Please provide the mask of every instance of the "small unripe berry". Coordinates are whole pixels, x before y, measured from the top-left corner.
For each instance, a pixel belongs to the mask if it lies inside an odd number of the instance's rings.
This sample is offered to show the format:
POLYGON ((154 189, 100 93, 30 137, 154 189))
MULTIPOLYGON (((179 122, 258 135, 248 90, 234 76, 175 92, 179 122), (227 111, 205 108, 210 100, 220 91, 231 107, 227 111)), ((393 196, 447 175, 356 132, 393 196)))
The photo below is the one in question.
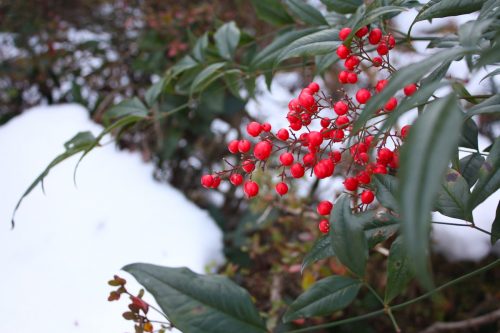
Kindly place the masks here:
POLYGON ((367 26, 363 26, 363 27, 359 29, 356 33, 356 36, 360 38, 361 38, 366 35, 369 31, 369 28, 367 26))
POLYGON ((270 142, 266 141, 262 141, 258 143, 257 143, 254 148, 254 155, 257 159, 261 160, 265 160, 268 159, 271 153, 272 149, 272 145, 270 142))
POLYGON ((341 59, 345 59, 349 56, 350 52, 350 49, 344 45, 340 44, 336 51, 337 56, 341 59))
POLYGON ((347 79, 348 83, 353 84, 354 84, 358 81, 358 77, 356 73, 351 72, 349 73, 348 74, 347 79))
POLYGON ((358 187, 358 181, 356 178, 352 177, 348 178, 343 182, 343 183, 346 190, 351 191, 355 191, 358 187))
POLYGON ((370 204, 374 199, 374 194, 372 191, 368 190, 364 190, 361 195, 361 202, 364 204, 370 204))
POLYGON ((240 174, 232 174, 230 177, 230 181, 233 185, 238 186, 243 182, 243 176, 240 174))
POLYGON ((320 88, 319 84, 315 82, 311 82, 308 86, 308 87, 313 93, 317 93, 318 92, 320 88))
POLYGON ((246 153, 251 150, 251 145, 250 141, 246 140, 240 140, 238 144, 238 149, 240 153, 246 153))
POLYGON ((317 211, 319 215, 325 215, 323 216, 329 215, 333 207, 333 205, 330 201, 326 200, 325 201, 321 201, 317 206, 317 211))
POLYGON ((387 44, 385 42, 381 42, 378 46, 377 49, 377 53, 382 56, 387 54, 389 51, 387 44))
POLYGON ((214 179, 212 175, 203 175, 201 178, 201 182, 202 186, 207 187, 205 188, 210 188, 212 185, 214 181, 214 179))
POLYGON ((300 178, 304 175, 305 171, 303 166, 299 163, 296 163, 292 165, 290 169, 290 172, 293 178, 300 178))
POLYGON ((380 29, 376 28, 371 30, 369 35, 368 40, 371 45, 375 45, 379 43, 381 39, 382 35, 382 31, 380 29))
POLYGON ((349 108, 347 104, 342 101, 339 101, 334 104, 334 110, 337 115, 342 116, 340 115, 344 115, 348 112, 349 108))
POLYGON ((245 172, 250 173, 255 169, 255 163, 253 161, 249 160, 244 160, 242 164, 242 168, 243 168, 245 172))
POLYGON ((384 107, 385 110, 389 111, 393 111, 396 107, 398 103, 396 98, 395 97, 391 97, 387 102, 384 107))
POLYGON ((250 122, 247 126, 247 133, 252 136, 255 137, 256 137, 260 134, 262 130, 261 125, 257 122, 250 122))
POLYGON ((284 141, 288 140, 289 136, 289 133, 287 129, 283 128, 279 130, 276 135, 278 139, 284 141))
POLYGON ((253 181, 250 180, 250 181, 245 182, 244 187, 244 191, 247 197, 250 198, 251 198, 257 195, 259 191, 259 187, 257 183, 253 181))
POLYGON ((409 125, 405 125, 401 130, 401 134, 400 134, 402 139, 405 139, 409 133, 411 126, 409 125))
POLYGON ((385 87, 388 83, 388 81, 386 80, 379 80, 377 83, 375 88, 378 93, 380 93, 385 87))
POLYGON ((404 87, 404 93, 406 96, 410 96, 414 94, 417 89, 417 87, 415 83, 412 83, 404 87))
POLYGON ((261 127, 262 127, 262 131, 266 132, 270 132, 272 127, 271 127, 270 123, 266 122, 267 123, 263 123, 261 127))
POLYGON ((294 155, 288 152, 285 152, 281 154, 279 158, 282 165, 287 166, 291 165, 293 163, 294 159, 294 155))
POLYGON ((319 222, 318 227, 321 233, 325 234, 329 234, 328 233, 330 229, 330 224, 328 220, 324 219, 319 222))
POLYGON ((277 184, 275 188, 276 192, 281 196, 285 195, 288 191, 288 187, 286 183, 282 182, 281 182, 277 184))
POLYGON ((370 99, 371 95, 370 91, 367 89, 361 88, 363 89, 358 90, 358 91, 356 94, 356 99, 360 104, 364 104, 370 99))
POLYGON ((238 153, 239 149, 238 151, 239 141, 237 140, 232 140, 228 145, 228 149, 232 154, 238 153))
POLYGON ((351 32, 351 28, 345 27, 340 30, 339 35, 340 40, 344 41, 348 36, 351 32))

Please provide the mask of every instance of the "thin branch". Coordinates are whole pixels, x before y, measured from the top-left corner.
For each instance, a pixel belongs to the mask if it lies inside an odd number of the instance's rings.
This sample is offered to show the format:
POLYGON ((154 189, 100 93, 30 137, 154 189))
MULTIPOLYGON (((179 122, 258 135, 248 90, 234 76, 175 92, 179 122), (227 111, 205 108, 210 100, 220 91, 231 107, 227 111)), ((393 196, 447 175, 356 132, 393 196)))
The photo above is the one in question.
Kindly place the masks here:
POLYGON ((500 321, 500 309, 494 311, 484 315, 478 317, 455 322, 437 322, 432 325, 420 333, 435 333, 448 331, 463 330, 468 330, 472 328, 476 328, 496 321, 500 321))

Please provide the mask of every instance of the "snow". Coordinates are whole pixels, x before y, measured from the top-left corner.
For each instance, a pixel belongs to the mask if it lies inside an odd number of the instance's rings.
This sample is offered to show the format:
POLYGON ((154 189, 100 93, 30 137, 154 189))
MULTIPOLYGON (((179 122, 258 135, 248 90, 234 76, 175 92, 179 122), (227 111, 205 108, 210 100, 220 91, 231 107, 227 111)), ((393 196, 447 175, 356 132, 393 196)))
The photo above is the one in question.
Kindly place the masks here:
POLYGON ((0 332, 77 332, 88 333, 111 332, 133 332, 132 323, 123 319, 121 313, 127 310, 127 302, 109 303, 106 296, 112 289, 106 283, 115 274, 125 277, 130 282, 130 290, 137 292, 140 288, 131 276, 119 270, 124 265, 135 262, 145 262, 169 266, 186 266, 199 273, 204 273, 206 266, 222 262, 222 234, 207 212, 198 208, 174 188, 154 181, 152 177, 153 166, 142 161, 139 154, 117 150, 111 143, 90 153, 82 162, 77 173, 77 186, 73 185, 72 173, 78 157, 74 157, 56 167, 45 180, 46 196, 38 186, 25 200, 18 211, 15 230, 10 231, 10 217, 17 200, 30 183, 53 158, 63 151, 63 143, 79 131, 91 130, 95 135, 103 129, 89 120, 87 111, 76 105, 33 108, 0 128, 0 188, 4 189, 0 207, 0 265, 4 268, 0 280, 0 291, 5 301, 0 304, 0 332))

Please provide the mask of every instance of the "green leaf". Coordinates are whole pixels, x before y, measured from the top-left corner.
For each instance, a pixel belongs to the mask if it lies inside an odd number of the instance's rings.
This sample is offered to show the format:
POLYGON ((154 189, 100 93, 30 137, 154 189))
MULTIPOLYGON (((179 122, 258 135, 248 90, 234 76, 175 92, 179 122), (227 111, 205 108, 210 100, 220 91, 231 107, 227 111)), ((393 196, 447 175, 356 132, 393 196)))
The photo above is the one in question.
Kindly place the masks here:
POLYGON ((391 246, 387 264, 387 283, 385 292, 384 303, 389 304, 392 300, 403 292, 412 278, 412 274, 410 268, 409 261, 405 253, 402 237, 398 237, 392 244, 391 246))
POLYGON ((396 177, 389 175, 385 175, 380 174, 374 175, 373 182, 377 189, 376 193, 376 197, 379 202, 385 207, 393 211, 398 212, 399 210, 398 204, 395 197, 399 185, 396 177))
POLYGON ((472 107, 467 111, 466 116, 469 117, 480 114, 487 114, 500 113, 500 94, 495 94, 495 95, 472 107))
POLYGON ((428 288, 432 285, 432 279, 429 272, 428 263, 428 254, 430 223, 430 212, 434 205, 434 200, 439 189, 442 177, 448 165, 451 156, 457 145, 460 133, 456 130, 462 126, 462 115, 458 108, 457 101, 452 93, 438 100, 428 106, 423 114, 418 118, 401 150, 399 177, 400 177, 400 189, 398 199, 402 217, 401 219, 406 248, 406 252, 410 259, 413 271, 421 283, 428 288))
POLYGON ((208 34, 207 32, 204 34, 196 40, 194 47, 193 45, 192 53, 194 58, 198 61, 202 63, 205 61, 205 54, 208 47, 209 42, 208 38, 208 34))
POLYGON ((152 107, 162 92, 164 87, 167 82, 167 78, 163 78, 154 84, 146 91, 145 96, 145 100, 148 106, 152 107))
POLYGON ((459 146, 473 149, 477 150, 478 148, 478 128, 476 124, 473 120, 469 118, 464 123, 462 127, 460 140, 459 142, 459 146))
POLYGON ((486 79, 500 74, 500 68, 497 68, 497 69, 489 73, 485 76, 482 78, 480 82, 481 82, 486 79))
POLYGON ((470 189, 474 185, 479 177, 479 170, 485 160, 483 156, 479 153, 473 153, 459 160, 459 171, 462 176, 468 184, 470 189))
POLYGON ((208 66, 200 72, 198 74, 193 80, 190 87, 190 94, 192 94, 203 90, 214 81, 218 78, 224 75, 224 71, 218 71, 227 64, 224 62, 218 62, 220 63, 215 63, 208 66))
POLYGON ((251 0, 252 4, 256 11, 257 16, 261 19, 271 24, 279 26, 294 23, 293 19, 288 15, 285 9, 279 0, 251 0))
POLYGON ((492 225, 491 232, 491 244, 494 245, 500 238, 500 201, 497 206, 496 212, 496 216, 494 221, 492 225))
POLYGON ((69 158, 81 152, 85 151, 88 147, 93 145, 96 140, 95 136, 91 132, 87 131, 77 133, 74 137, 65 143, 64 142, 65 151, 52 160, 49 164, 44 170, 31 184, 25 191, 20 198, 17 203, 14 209, 12 216, 11 222, 13 228, 15 224, 14 218, 16 213, 22 202, 25 197, 29 195, 34 188, 40 183, 42 184, 42 190, 43 188, 43 182, 44 178, 48 175, 51 169, 60 163, 69 158))
POLYGON ((332 242, 334 251, 341 263, 351 270, 355 274, 360 277, 364 276, 365 267, 368 256, 368 246, 363 229, 363 225, 373 219, 372 213, 353 215, 351 211, 349 197, 345 194, 340 196, 335 205, 330 220, 330 235, 332 242))
POLYGON ((268 65, 272 65, 276 59, 279 54, 288 46, 293 42, 298 39, 302 37, 318 31, 318 28, 308 28, 308 29, 288 31, 278 36, 268 45, 255 56, 251 63, 251 66, 257 68, 262 68, 268 65))
POLYGON ((477 183, 472 192, 472 195, 470 200, 472 209, 476 207, 500 188, 500 137, 497 137, 494 143, 485 162, 484 162, 479 170, 479 178, 477 183))
POLYGON ((328 235, 322 237, 317 240, 310 251, 306 255, 303 260, 301 267, 301 273, 307 267, 316 261, 330 257, 335 256, 335 253, 333 249, 330 237, 328 235))
POLYGON ((396 72, 395 73, 381 93, 377 94, 370 99, 354 125, 353 131, 355 132, 359 130, 378 109, 382 108, 385 103, 406 85, 417 82, 427 73, 437 66, 445 62, 450 62, 470 51, 470 50, 462 48, 455 48, 457 49, 446 50, 435 54, 431 57, 417 63, 412 64, 401 69, 396 72))
POLYGON ((252 303, 250 296, 246 291, 227 278, 220 276, 206 276, 197 274, 186 268, 174 268, 164 267, 148 264, 136 263, 124 267, 123 269, 134 276, 140 284, 144 286, 154 297, 158 304, 176 328, 184 332, 197 333, 216 333, 227 332, 262 333, 267 332, 264 323, 257 310, 252 303))
POLYGON ((240 39, 240 31, 233 20, 230 22, 226 23, 219 28, 214 35, 215 42, 220 56, 225 59, 229 60, 233 59, 236 49, 240 39))
POLYGON ((354 13, 357 9, 357 8, 363 4, 363 0, 321 0, 322 3, 326 5, 328 10, 330 11, 334 11, 339 13, 344 14, 354 13))
POLYGON ((316 56, 315 58, 316 68, 315 73, 316 75, 320 74, 324 72, 328 69, 335 63, 339 60, 338 55, 337 57, 336 53, 333 52, 328 54, 316 56))
POLYGON ((467 22, 459 27, 459 40, 461 45, 465 47, 470 47, 474 46, 479 45, 481 41, 484 36, 484 33, 489 27, 493 21, 493 19, 489 19, 485 20, 479 20, 481 21, 476 20, 467 22))
POLYGON ((313 25, 328 25, 328 24, 323 16, 320 11, 308 4, 302 0, 285 0, 285 3, 292 13, 301 20, 306 23, 313 25))
POLYGON ((482 6, 486 1, 484 0, 431 0, 420 10, 413 23, 425 20, 429 20, 435 18, 439 18, 443 17, 454 16, 471 13, 480 10, 482 6))
POLYGON ((442 214, 451 217, 473 222, 472 211, 467 205, 471 195, 467 181, 455 170, 449 169, 445 175, 441 190, 438 194, 436 202, 436 209, 442 214))
POLYGON ((114 106, 109 109, 104 115, 104 121, 107 122, 115 119, 122 118, 127 116, 131 116, 146 117, 149 112, 148 108, 145 106, 143 102, 136 97, 125 100, 114 106))
POLYGON ((362 284, 359 280, 357 280, 342 276, 330 276, 319 281, 314 284, 296 299, 290 306, 283 318, 283 322, 289 322, 299 318, 308 317, 329 315, 348 306, 356 297, 362 284))
POLYGON ((187 55, 182 58, 173 66, 170 69, 172 76, 176 76, 182 73, 187 70, 191 69, 197 66, 198 64, 199 63, 190 56, 191 55, 187 55))
POLYGON ((368 243, 368 247, 371 248, 377 244, 382 242, 386 240, 398 232, 400 228, 400 221, 393 216, 388 214, 383 214, 375 219, 364 224, 363 229, 368 243))
POLYGON ((274 64, 275 66, 284 60, 294 57, 305 56, 313 56, 325 54, 335 51, 340 42, 338 35, 339 29, 327 29, 325 30, 318 31, 300 38, 288 45, 278 56, 274 64))

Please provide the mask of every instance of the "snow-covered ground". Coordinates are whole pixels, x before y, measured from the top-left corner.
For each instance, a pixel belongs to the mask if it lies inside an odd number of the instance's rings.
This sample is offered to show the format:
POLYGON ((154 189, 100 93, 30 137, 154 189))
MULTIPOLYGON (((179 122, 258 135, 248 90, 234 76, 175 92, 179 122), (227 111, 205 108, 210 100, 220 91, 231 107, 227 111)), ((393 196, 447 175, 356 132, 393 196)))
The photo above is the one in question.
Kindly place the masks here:
POLYGON ((73 184, 72 175, 77 158, 65 161, 53 170, 45 180, 46 196, 38 186, 25 200, 18 211, 15 230, 10 230, 10 217, 17 200, 30 183, 53 158, 64 150, 63 143, 79 131, 91 130, 96 135, 102 128, 89 120, 87 111, 76 105, 38 107, 28 111, 0 128, 0 186, 2 193, 0 204, 0 293, 4 300, 0 305, 0 332, 30 333, 35 332, 57 333, 62 332, 102 333, 107 332, 133 332, 132 323, 124 320, 120 314, 128 309, 126 301, 107 303, 107 296, 111 288, 106 283, 115 273, 126 277, 134 291, 140 290, 133 278, 119 269, 127 263, 145 262, 171 266, 185 266, 203 274, 207 265, 222 261, 222 234, 207 212, 200 210, 178 191, 152 179, 153 166, 142 162, 139 154, 119 151, 111 144, 95 150, 83 160, 77 174, 77 187, 73 184))

